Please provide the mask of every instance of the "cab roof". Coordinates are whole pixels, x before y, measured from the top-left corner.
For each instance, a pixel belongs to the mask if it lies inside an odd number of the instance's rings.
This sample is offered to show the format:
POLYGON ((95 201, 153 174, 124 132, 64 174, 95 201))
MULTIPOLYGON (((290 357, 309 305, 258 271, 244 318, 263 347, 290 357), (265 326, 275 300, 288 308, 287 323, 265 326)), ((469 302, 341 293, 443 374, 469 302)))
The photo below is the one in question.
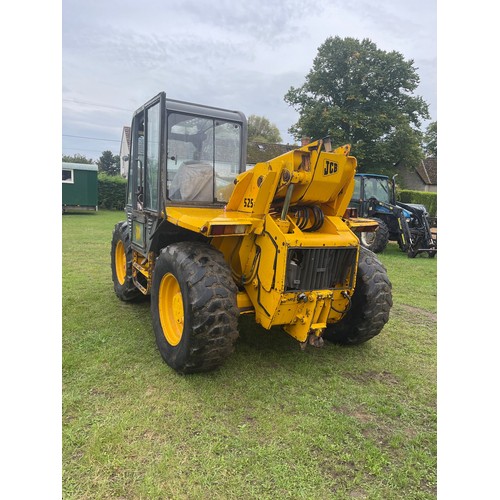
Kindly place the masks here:
POLYGON ((384 179, 389 179, 389 177, 385 175, 380 174, 364 173, 357 173, 356 172, 355 177, 370 177, 384 179))

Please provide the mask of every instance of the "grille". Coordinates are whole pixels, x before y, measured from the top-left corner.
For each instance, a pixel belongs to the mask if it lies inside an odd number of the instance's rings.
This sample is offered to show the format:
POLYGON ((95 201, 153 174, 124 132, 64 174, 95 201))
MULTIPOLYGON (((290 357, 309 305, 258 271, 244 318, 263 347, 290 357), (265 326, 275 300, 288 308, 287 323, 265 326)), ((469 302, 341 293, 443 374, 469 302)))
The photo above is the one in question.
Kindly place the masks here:
POLYGON ((352 287, 353 284, 354 268, 356 260, 357 248, 350 247, 330 248, 290 248, 288 252, 286 281, 285 284, 285 291, 302 291, 324 289, 343 289, 352 287))

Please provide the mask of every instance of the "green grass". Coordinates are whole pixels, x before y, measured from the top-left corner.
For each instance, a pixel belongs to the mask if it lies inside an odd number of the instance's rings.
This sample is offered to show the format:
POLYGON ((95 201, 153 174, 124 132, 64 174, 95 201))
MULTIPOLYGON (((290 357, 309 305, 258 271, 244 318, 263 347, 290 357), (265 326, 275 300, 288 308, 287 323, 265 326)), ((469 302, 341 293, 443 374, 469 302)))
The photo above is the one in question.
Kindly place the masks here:
POLYGON ((386 267, 393 285, 394 304, 389 322, 379 336, 362 346, 347 349, 326 343, 325 348, 301 351, 297 342, 277 328, 269 332, 255 325, 251 316, 242 317, 236 350, 221 369, 212 373, 183 376, 176 374, 162 360, 155 346, 148 300, 138 304, 124 304, 114 296, 110 266, 110 239, 115 222, 125 219, 122 212, 101 211, 96 214, 63 216, 63 494, 66 499, 254 499, 425 499, 436 498, 436 260, 425 257, 409 259, 392 244, 380 258, 386 267))

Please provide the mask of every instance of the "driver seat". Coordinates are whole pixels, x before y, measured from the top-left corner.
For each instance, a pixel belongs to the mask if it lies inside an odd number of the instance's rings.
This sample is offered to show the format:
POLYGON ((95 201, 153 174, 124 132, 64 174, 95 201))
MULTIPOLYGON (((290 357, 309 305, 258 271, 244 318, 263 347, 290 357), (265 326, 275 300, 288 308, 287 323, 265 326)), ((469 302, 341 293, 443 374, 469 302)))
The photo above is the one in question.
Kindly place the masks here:
POLYGON ((212 203, 214 197, 213 192, 214 188, 213 183, 213 168, 211 164, 205 163, 198 161, 185 161, 180 166, 176 175, 174 177, 170 189, 171 194, 170 199, 174 200, 208 202, 212 203))

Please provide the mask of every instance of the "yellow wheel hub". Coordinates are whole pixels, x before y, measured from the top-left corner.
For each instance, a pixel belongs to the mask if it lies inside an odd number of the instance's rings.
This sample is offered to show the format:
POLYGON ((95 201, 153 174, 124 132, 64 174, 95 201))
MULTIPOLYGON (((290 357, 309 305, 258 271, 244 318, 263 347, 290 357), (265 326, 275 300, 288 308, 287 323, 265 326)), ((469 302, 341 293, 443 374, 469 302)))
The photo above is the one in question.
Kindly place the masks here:
POLYGON ((122 285, 125 283, 126 273, 126 257, 125 248, 121 240, 117 242, 115 250, 115 270, 118 282, 122 285))
POLYGON ((169 344, 173 346, 178 345, 181 340, 184 326, 184 309, 181 289, 177 280, 173 274, 167 273, 162 277, 159 288, 158 303, 159 317, 164 336, 169 344))

